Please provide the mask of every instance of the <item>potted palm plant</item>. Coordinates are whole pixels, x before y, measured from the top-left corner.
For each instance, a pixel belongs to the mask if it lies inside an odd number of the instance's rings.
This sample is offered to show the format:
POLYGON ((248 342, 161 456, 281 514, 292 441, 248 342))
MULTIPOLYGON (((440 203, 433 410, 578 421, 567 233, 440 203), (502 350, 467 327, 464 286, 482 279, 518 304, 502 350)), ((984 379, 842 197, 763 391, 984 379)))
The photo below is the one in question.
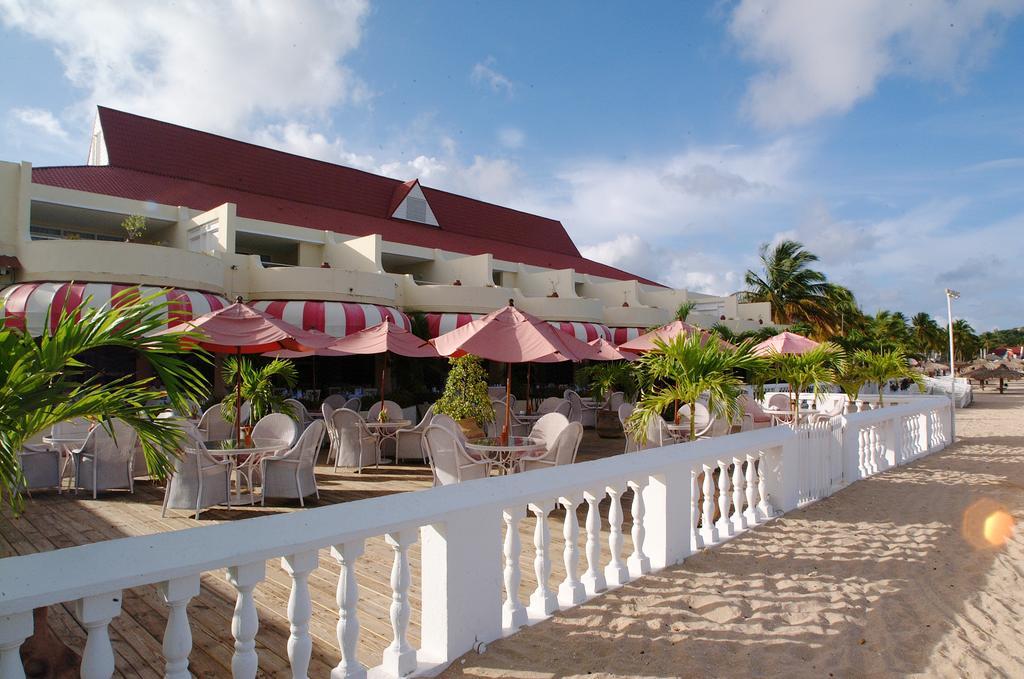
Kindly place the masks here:
POLYGON ((255 365, 253 361, 243 357, 230 356, 225 359, 222 374, 225 384, 236 384, 240 379, 241 385, 237 392, 233 389, 224 397, 222 411, 226 420, 233 423, 236 410, 236 397, 240 394, 241 400, 250 402, 250 426, 243 429, 247 439, 252 425, 271 412, 282 412, 297 420, 299 415, 289 404, 285 403, 286 397, 275 389, 280 386, 291 388, 297 383, 297 372, 292 361, 285 359, 275 359, 261 366, 255 365))
POLYGON ((836 382, 836 366, 841 366, 845 356, 841 348, 829 342, 825 342, 801 354, 783 354, 775 352, 768 356, 778 377, 789 385, 790 402, 794 422, 799 422, 799 395, 809 387, 813 387, 816 394, 823 385, 836 382))
POLYGON ((458 422, 467 436, 471 438, 482 434, 483 427, 494 419, 494 410, 488 393, 486 375, 479 357, 467 354, 460 357, 449 359, 450 368, 442 395, 435 404, 435 413, 448 415, 458 422))
POLYGON ((855 353, 854 356, 844 362, 841 367, 836 373, 834 381, 844 392, 847 396, 847 400, 843 411, 847 414, 858 411, 859 392, 867 380, 864 366, 858 359, 855 353))
POLYGON ((618 414, 607 400, 614 391, 622 391, 629 401, 635 396, 636 386, 633 370, 626 361, 609 361, 594 364, 580 370, 577 378, 578 382, 586 383, 594 399, 604 403, 603 407, 596 411, 595 430, 600 438, 621 438, 622 429, 618 419, 618 414))
POLYGON ((732 422, 741 416, 740 397, 743 393, 743 383, 738 371, 760 368, 762 360, 750 353, 751 343, 746 342, 735 348, 716 341, 703 341, 699 332, 687 335, 679 335, 668 342, 655 339, 655 349, 644 354, 634 365, 638 383, 644 386, 640 399, 627 425, 634 438, 641 442, 646 442, 649 422, 656 417, 660 417, 677 403, 682 403, 689 408, 690 439, 696 436, 696 401, 706 394, 708 411, 715 417, 722 417, 732 422))
POLYGON ((863 366, 865 381, 875 383, 878 389, 878 407, 884 407, 884 386, 889 380, 898 379, 909 379, 923 391, 924 382, 922 376, 911 368, 907 360, 907 356, 902 349, 892 349, 894 350, 876 352, 865 350, 860 351, 855 354, 855 360, 863 366))

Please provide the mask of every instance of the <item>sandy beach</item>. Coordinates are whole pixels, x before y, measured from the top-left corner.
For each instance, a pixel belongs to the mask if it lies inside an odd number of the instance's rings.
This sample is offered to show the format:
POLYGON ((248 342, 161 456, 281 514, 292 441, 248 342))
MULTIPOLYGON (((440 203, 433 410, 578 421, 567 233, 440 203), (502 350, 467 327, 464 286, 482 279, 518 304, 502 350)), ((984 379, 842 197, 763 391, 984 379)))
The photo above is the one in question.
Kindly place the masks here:
POLYGON ((1024 520, 1024 388, 1016 383, 1007 395, 978 391, 975 405, 958 413, 958 443, 940 454, 860 482, 831 497, 747 533, 721 547, 691 557, 682 564, 603 595, 488 647, 484 654, 471 653, 456 661, 442 676, 547 678, 552 677, 737 677, 1024 676, 1024 548, 1018 532, 996 547, 1001 519, 1024 520))

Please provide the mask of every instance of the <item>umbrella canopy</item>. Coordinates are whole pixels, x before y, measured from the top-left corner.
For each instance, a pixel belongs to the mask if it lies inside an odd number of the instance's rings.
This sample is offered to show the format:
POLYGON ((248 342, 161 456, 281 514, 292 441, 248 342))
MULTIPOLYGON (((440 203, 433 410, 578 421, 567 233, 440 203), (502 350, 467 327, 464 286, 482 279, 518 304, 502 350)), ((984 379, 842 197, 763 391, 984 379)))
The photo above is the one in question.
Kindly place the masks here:
POLYGON ((438 353, 443 356, 471 354, 490 360, 508 363, 520 363, 537 361, 553 354, 558 354, 561 360, 599 360, 599 350, 553 327, 548 323, 509 305, 431 340, 438 353))
POLYGON ((340 355, 349 354, 377 354, 387 352, 409 357, 438 358, 439 354, 433 345, 394 323, 389 319, 379 324, 347 336, 332 343, 327 349, 333 352, 340 352, 340 355))
POLYGON ((1004 365, 1000 365, 993 368, 979 368, 970 372, 967 377, 974 380, 989 380, 993 379, 1008 380, 1015 380, 1024 378, 1024 373, 1013 370, 1004 365))
MULTIPOLYGON (((636 360, 639 356, 635 353, 619 349, 613 344, 602 338, 598 338, 586 343, 597 350, 597 355, 589 360, 610 361, 622 360, 631 361, 636 360)), ((538 363, 546 363, 561 362, 567 360, 561 354, 555 353, 537 360, 538 363)))
POLYGON ((775 353, 780 354, 803 354, 817 347, 820 343, 798 334, 785 331, 754 346, 752 350, 753 355, 764 356, 775 353))
POLYGON ((945 372, 949 370, 949 365, 935 362, 933 361, 927 361, 917 367, 920 370, 928 374, 933 374, 937 372, 945 372))
POLYGON ((627 342, 620 344, 617 349, 633 352, 643 352, 655 349, 655 339, 667 343, 680 335, 700 334, 702 345, 707 343, 710 339, 715 338, 723 347, 734 348, 732 344, 713 335, 709 332, 681 321, 675 320, 627 342))
POLYGON ((490 360, 508 363, 506 385, 505 420, 501 436, 506 441, 510 430, 511 411, 510 406, 512 364, 537 361, 547 358, 551 361, 584 360, 599 360, 599 350, 554 327, 547 322, 515 308, 511 299, 509 305, 431 340, 440 355, 447 356, 471 354, 490 360))
POLYGON ((166 332, 191 332, 197 336, 194 341, 206 350, 216 353, 250 354, 281 350, 310 351, 328 346, 335 339, 319 332, 305 330, 252 308, 238 301, 226 307, 170 327, 166 332))

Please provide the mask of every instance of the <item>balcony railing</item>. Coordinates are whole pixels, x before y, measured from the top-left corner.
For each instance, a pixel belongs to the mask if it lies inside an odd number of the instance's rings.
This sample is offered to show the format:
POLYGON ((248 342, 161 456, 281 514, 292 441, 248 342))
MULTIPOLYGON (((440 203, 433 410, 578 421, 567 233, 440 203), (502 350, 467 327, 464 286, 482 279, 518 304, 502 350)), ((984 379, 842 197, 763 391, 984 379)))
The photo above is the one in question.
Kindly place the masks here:
POLYGON ((163 643, 167 677, 186 677, 192 641, 188 601, 198 594, 201 574, 225 568, 236 598, 230 626, 218 634, 234 636, 233 676, 256 677, 258 661, 254 642, 260 623, 252 591, 265 577, 267 560, 280 558, 292 584, 286 611, 291 633, 287 648, 293 676, 306 677, 311 656, 309 574, 317 568, 319 551, 327 547, 339 566, 336 616, 331 617, 341 658, 331 677, 366 677, 356 651, 361 632, 356 608, 360 595, 355 568, 368 538, 383 535, 392 551, 389 619, 392 638, 376 676, 402 677, 444 664, 476 646, 650 572, 679 562, 697 550, 721 543, 773 517, 826 496, 851 483, 941 449, 950 444, 950 399, 922 395, 892 407, 849 415, 796 429, 780 426, 561 467, 219 525, 118 540, 5 559, 0 594, 0 676, 22 677, 18 647, 32 632, 32 609, 70 601, 88 634, 80 674, 88 679, 110 677, 116 668, 107 626, 120 613, 124 590, 157 583, 169 609, 163 643), (419 649, 409 643, 411 576, 410 545, 420 541, 422 635, 419 649), (538 586, 526 603, 520 597, 520 522, 533 522, 533 564, 538 586), (557 506, 565 508, 563 524, 565 579, 552 584, 549 513, 557 506), (622 498, 630 495, 632 553, 624 554, 622 498), (584 571, 581 575, 576 507, 586 503, 584 571), (598 503, 610 497, 607 542, 603 541, 598 503))

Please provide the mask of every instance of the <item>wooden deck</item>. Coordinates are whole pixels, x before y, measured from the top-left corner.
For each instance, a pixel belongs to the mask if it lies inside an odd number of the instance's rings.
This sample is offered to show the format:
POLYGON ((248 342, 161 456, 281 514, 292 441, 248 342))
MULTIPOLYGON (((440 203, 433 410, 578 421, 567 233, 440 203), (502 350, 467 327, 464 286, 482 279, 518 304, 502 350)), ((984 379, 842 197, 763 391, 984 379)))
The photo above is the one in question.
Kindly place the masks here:
MULTIPOLYGON (((173 511, 161 518, 163 487, 150 481, 137 482, 134 495, 114 490, 93 501, 84 494, 35 493, 21 516, 13 517, 8 510, 0 511, 0 557, 33 553, 130 536, 145 535, 284 512, 301 511, 296 502, 284 501, 268 507, 248 506, 207 510, 198 522, 182 511, 173 511)), ((110 626, 119 677, 163 677, 162 639, 168 610, 155 586, 125 591, 121 614, 110 626)), ((193 636, 190 670, 196 677, 229 677, 233 649, 230 627, 236 593, 220 570, 203 575, 201 593, 188 604, 193 636)), ((357 562, 360 625, 359 660, 368 667, 378 665, 391 637, 389 616, 392 551, 380 536, 367 541, 365 554, 357 562)), ((330 467, 318 467, 317 475, 321 501, 307 502, 307 508, 429 488, 432 484, 429 468, 423 466, 389 465, 356 474, 349 472, 335 474, 330 467)), ((286 648, 289 629, 286 615, 291 579, 278 562, 268 562, 266 580, 255 589, 260 621, 257 643, 261 677, 290 676, 286 648)), ((310 676, 326 676, 340 658, 335 632, 337 613, 335 594, 340 568, 326 548, 309 580, 313 609, 311 632, 314 642, 310 676)), ((50 607, 49 623, 57 635, 80 654, 85 643, 85 630, 72 615, 72 604, 50 607)), ((537 584, 533 574, 533 517, 522 521, 521 596, 524 603, 537 584)), ((418 648, 421 625, 419 544, 410 548, 412 617, 409 633, 410 644, 418 648)), ((550 516, 552 577, 549 586, 553 590, 564 577, 562 529, 563 510, 555 510, 550 516)), ((601 440, 587 430, 578 458, 579 462, 622 452, 622 439, 601 440)), ((631 552, 629 494, 624 496, 623 558, 631 552)), ((579 548, 581 574, 585 567, 582 529, 579 548)), ((608 499, 602 503, 602 515, 607 516, 608 499)), ((578 510, 582 528, 585 504, 578 510)), ((607 561, 607 541, 602 551, 607 561)))

